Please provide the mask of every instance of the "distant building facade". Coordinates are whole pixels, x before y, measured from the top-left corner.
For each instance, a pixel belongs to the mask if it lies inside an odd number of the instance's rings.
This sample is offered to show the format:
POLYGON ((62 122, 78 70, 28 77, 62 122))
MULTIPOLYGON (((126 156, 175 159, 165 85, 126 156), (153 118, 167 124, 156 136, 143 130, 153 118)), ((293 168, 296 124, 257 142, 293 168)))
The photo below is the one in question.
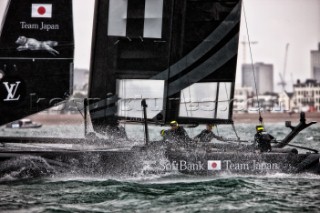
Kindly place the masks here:
POLYGON ((297 108, 298 106, 299 111, 310 111, 308 112, 316 111, 320 112, 320 83, 313 79, 309 79, 304 83, 302 83, 298 81, 294 86, 293 84, 294 94, 294 101, 297 108))
POLYGON ((295 110, 295 106, 296 106, 294 102, 294 94, 293 92, 291 93, 284 91, 283 91, 279 93, 279 97, 278 100, 279 104, 279 108, 284 112, 291 112, 295 110))
POLYGON ((311 51, 311 63, 312 77, 319 82, 320 82, 320 44, 319 42, 318 50, 315 50, 311 51))
POLYGON ((234 112, 240 112, 257 113, 260 107, 261 112, 262 111, 270 111, 274 112, 279 111, 283 111, 279 106, 278 98, 278 94, 274 93, 266 93, 263 95, 255 95, 254 90, 250 87, 240 87, 242 88, 237 88, 235 89, 234 100, 234 112))
POLYGON ((263 94, 273 92, 273 81, 274 83, 273 76, 273 64, 256 63, 252 66, 251 64, 243 64, 242 67, 242 87, 249 87, 253 88, 254 93, 257 89, 258 94, 263 94), (253 73, 253 69, 254 67, 254 71, 253 73), (253 75, 254 72, 255 77, 253 75), (254 78, 256 81, 255 83, 254 78))
POLYGON ((252 106, 252 100, 254 97, 254 93, 252 88, 250 87, 241 87, 235 89, 234 98, 234 111, 237 112, 244 112, 248 111, 248 108, 252 106))
POLYGON ((279 111, 280 109, 278 103, 278 94, 274 93, 266 93, 263 95, 258 95, 258 97, 253 98, 252 106, 251 110, 249 107, 249 112, 255 112, 259 108, 263 111, 279 111))

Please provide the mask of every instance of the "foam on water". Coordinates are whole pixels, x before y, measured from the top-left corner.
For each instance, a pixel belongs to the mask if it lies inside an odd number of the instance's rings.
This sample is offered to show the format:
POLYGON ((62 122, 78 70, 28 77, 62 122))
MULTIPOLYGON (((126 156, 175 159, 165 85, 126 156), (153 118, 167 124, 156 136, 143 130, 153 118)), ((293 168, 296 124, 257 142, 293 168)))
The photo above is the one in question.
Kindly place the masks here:
POLYGON ((59 162, 54 161, 35 156, 23 156, 7 160, 1 163, 0 168, 0 182, 9 181, 14 181, 28 179, 38 178, 51 176, 58 173, 62 173, 66 171, 68 167, 59 162))
MULTIPOLYGON (((33 169, 45 167, 47 171, 53 166, 54 173, 48 177, 38 179, 20 178, 23 171, 16 169, 2 176, 0 184, 0 212, 131 212, 320 212, 320 198, 320 176, 312 174, 288 174, 278 173, 258 175, 240 175, 225 173, 213 176, 198 177, 181 174, 176 171, 165 173, 147 173, 152 168, 153 164, 144 163, 142 170, 132 175, 119 174, 115 175, 95 174, 81 174, 81 168, 72 167, 58 173, 56 168, 64 168, 65 165, 59 165, 58 163, 45 160, 33 159, 31 164, 33 169), (48 163, 50 167, 46 167, 48 163)), ((317 141, 305 139, 319 133, 319 126, 312 126, 301 133, 293 143, 318 149, 319 145, 317 141)), ((46 132, 50 137, 50 132, 54 130, 56 135, 60 130, 72 137, 82 134, 82 127, 74 126, 70 128, 56 126, 51 128, 43 127, 32 134, 41 135, 46 132)), ((242 124, 236 126, 241 139, 252 140, 254 133, 254 124, 242 124)), ((281 124, 266 125, 266 129, 277 138, 281 139, 288 130, 281 124)), ((134 128, 128 128, 129 138, 140 142, 143 138, 142 132, 134 131, 134 128)), ((167 160, 151 152, 150 156, 139 156, 136 161, 140 162, 145 159, 153 161, 152 157, 158 160, 167 160)), ((151 128, 151 138, 156 139, 162 127, 151 128)), ((231 135, 233 131, 219 126, 219 135, 231 135)), ((190 136, 196 135, 204 126, 193 129, 187 129, 190 136)), ((25 165, 27 158, 11 162, 11 166, 18 164, 25 165)), ((99 163, 98 158, 87 158, 88 164, 92 162, 99 163)), ((8 133, 8 129, 3 132, 8 133)))

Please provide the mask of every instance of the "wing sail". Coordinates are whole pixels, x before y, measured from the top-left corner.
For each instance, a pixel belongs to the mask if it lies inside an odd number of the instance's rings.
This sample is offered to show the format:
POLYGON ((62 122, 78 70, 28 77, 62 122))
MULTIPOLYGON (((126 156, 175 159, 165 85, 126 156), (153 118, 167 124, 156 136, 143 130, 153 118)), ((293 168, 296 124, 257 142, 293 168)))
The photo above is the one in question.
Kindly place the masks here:
POLYGON ((72 93, 73 81, 73 67, 74 45, 72 5, 72 0, 49 0, 37 2, 29 0, 9 0, 8 4, 4 15, 0 38, 0 125, 13 121, 48 108, 64 100, 72 93))

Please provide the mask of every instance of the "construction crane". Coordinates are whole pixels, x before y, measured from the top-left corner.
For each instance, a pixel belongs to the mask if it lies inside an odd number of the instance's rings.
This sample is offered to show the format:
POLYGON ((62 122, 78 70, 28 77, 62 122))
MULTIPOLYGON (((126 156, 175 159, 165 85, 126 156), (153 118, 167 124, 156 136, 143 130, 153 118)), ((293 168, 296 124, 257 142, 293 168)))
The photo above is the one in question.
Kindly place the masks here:
POLYGON ((284 65, 282 74, 280 71, 279 73, 280 79, 280 83, 279 81, 278 85, 282 86, 282 90, 285 91, 285 88, 287 84, 285 80, 286 73, 287 61, 288 55, 289 43, 287 43, 286 46, 285 50, 284 65))

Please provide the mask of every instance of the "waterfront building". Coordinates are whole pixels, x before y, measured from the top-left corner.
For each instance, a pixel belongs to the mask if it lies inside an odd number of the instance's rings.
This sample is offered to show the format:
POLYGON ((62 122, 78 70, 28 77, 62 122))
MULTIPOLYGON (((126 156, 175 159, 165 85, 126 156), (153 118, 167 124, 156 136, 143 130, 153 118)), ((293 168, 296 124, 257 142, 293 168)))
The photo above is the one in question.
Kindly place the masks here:
POLYGON ((243 64, 242 67, 242 87, 249 87, 253 88, 254 94, 257 89, 258 94, 261 94, 273 92, 273 81, 274 83, 273 76, 273 64, 256 63, 252 66, 251 64, 243 64), (252 70, 254 69, 254 72, 252 70))
POLYGON ((294 101, 300 112, 301 111, 307 111, 311 112, 316 111, 320 112, 320 83, 313 79, 307 79, 305 83, 302 83, 298 80, 296 84, 293 85, 294 93, 294 101))
POLYGON ((254 96, 253 88, 251 87, 239 87, 235 89, 234 100, 234 112, 239 112, 239 113, 248 111, 248 108, 252 106, 252 100, 254 96))
POLYGON ((280 110, 286 112, 290 112, 295 111, 294 94, 293 92, 289 92, 283 91, 279 93, 279 99, 278 97, 279 106, 280 110))
POLYGON ((257 97, 255 96, 252 100, 252 105, 251 109, 249 106, 249 112, 253 112, 257 111, 260 106, 261 111, 279 112, 283 110, 280 110, 278 102, 278 94, 276 93, 266 93, 263 95, 258 95, 257 97))

